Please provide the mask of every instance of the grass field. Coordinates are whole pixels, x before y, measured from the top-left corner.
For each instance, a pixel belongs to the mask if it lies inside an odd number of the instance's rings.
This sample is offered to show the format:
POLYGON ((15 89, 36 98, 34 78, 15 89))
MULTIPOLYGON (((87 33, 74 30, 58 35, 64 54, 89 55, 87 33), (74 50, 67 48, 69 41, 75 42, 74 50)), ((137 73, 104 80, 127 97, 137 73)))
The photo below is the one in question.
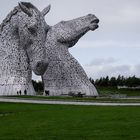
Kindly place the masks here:
POLYGON ((1 103, 0 104, 0 140, 140 140, 140 107, 108 107, 86 106, 82 106, 60 105, 47 105, 25 104, 1 103))

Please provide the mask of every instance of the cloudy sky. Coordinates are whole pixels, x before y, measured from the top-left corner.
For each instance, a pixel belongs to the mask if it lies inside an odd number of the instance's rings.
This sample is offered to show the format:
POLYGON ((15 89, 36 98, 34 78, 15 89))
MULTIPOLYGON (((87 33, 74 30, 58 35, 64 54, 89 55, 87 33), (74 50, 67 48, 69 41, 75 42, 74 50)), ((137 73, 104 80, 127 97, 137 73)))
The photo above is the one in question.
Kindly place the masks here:
MULTIPOLYGON (((112 76, 116 76, 120 74, 126 76, 131 76, 133 75, 140 76, 140 58, 139 60, 140 52, 140 0, 80 0, 27 0, 31 2, 41 10, 50 3, 52 5, 50 13, 46 17, 46 22, 50 25, 54 25, 62 20, 67 20, 75 18, 86 15, 90 13, 95 14, 100 20, 99 28, 93 32, 89 32, 83 37, 81 39, 74 47, 70 49, 70 51, 83 67, 88 75, 94 79, 107 75, 112 76)), ((1 0, 0 9, 0 23, 4 19, 9 12, 13 9, 13 7, 17 5, 18 0, 1 0)), ((36 79, 40 78, 34 75, 33 78, 36 79)))

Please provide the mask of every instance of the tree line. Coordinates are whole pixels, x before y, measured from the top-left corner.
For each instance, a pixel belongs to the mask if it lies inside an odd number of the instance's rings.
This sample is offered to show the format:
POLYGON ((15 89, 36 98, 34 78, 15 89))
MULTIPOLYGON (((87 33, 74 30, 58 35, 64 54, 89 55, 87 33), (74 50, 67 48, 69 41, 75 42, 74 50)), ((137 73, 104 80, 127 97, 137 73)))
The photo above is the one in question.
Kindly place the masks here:
POLYGON ((92 82, 91 83, 98 87, 112 87, 123 86, 132 87, 136 87, 140 86, 140 78, 139 78, 135 76, 129 77, 125 77, 120 75, 117 77, 108 77, 110 76, 102 77, 100 78, 95 80, 95 82, 92 78, 88 79, 92 82))
POLYGON ((42 81, 40 81, 32 80, 33 86, 36 92, 39 92, 44 90, 44 83, 43 85, 42 81))
MULTIPOLYGON (((97 87, 112 87, 123 86, 132 87, 136 87, 140 86, 140 78, 139 78, 135 76, 129 77, 125 77, 120 75, 117 77, 110 77, 108 76, 99 78, 99 79, 94 80, 91 78, 89 79, 93 85, 94 84, 97 87)), ((43 91, 44 89, 44 83, 43 85, 42 81, 38 81, 32 80, 33 85, 36 92, 43 91)))

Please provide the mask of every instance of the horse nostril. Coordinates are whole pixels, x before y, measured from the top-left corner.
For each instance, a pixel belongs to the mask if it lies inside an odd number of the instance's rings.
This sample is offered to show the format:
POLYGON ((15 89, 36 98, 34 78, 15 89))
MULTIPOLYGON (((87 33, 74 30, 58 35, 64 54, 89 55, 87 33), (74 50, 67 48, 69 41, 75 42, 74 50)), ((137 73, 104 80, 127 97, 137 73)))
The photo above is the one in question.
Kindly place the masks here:
POLYGON ((99 23, 99 19, 95 19, 94 21, 95 23, 99 23))
POLYGON ((48 65, 48 63, 43 61, 39 61, 36 66, 37 69, 46 69, 48 65))
POLYGON ((99 19, 95 19, 90 22, 91 24, 98 23, 99 23, 99 19))
POLYGON ((93 19, 90 23, 92 24, 95 23, 93 19))
POLYGON ((43 61, 39 61, 38 63, 37 61, 36 67, 35 65, 34 71, 36 75, 43 75, 45 72, 48 66, 48 63, 43 61))

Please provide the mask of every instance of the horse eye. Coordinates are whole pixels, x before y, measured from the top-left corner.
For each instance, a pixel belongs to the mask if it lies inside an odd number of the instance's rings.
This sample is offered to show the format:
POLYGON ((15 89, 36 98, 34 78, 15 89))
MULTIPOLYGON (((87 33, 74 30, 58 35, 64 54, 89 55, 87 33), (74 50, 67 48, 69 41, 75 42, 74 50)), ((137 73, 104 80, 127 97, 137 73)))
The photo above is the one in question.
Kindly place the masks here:
POLYGON ((45 34, 47 34, 49 29, 47 27, 45 30, 45 34))
POLYGON ((36 35, 36 29, 33 27, 29 27, 28 29, 29 31, 32 35, 36 35))

